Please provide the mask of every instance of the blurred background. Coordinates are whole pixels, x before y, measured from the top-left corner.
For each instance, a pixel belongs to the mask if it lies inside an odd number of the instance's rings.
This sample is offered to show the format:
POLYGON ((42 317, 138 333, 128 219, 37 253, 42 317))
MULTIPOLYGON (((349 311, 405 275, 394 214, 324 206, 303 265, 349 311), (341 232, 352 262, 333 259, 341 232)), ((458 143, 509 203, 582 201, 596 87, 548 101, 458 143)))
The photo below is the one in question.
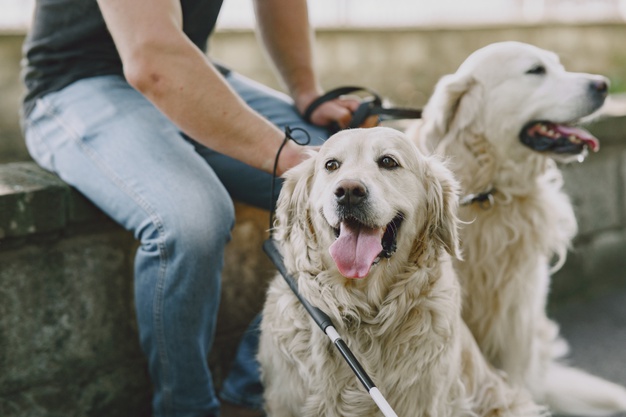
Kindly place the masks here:
MULTIPOLYGON (((625 87, 626 50, 623 46, 626 38, 626 0, 477 0, 469 1, 447 0, 385 0, 384 5, 378 0, 315 0, 309 2, 311 17, 317 32, 316 57, 323 84, 327 89, 346 84, 368 86, 399 105, 422 107, 439 77, 454 70, 471 51, 489 43, 502 40, 516 40, 528 42, 557 52, 570 70, 601 73, 612 79, 612 93, 620 93, 625 87)), ((26 159, 19 128, 16 109, 22 92, 19 77, 20 48, 31 17, 34 0, 0 0, 0 139, 0 162, 26 159)), ((228 66, 273 87, 280 88, 254 36, 254 19, 250 0, 225 0, 224 9, 218 22, 218 32, 210 47, 210 54, 228 66)))
MULTIPOLYGON (((310 2, 309 8, 315 27, 381 27, 451 25, 470 25, 479 26, 493 24, 555 22, 622 21, 626 13, 626 2, 622 0, 476 0, 469 2, 454 0, 388 0, 383 8, 378 0, 316 0, 310 2)), ((2 28, 21 31, 28 26, 33 6, 35 0, 0 0, 3 12, 0 18, 2 28)), ((221 28, 232 28, 247 29, 253 27, 253 15, 249 0, 227 0, 221 13, 220 24, 221 28)))

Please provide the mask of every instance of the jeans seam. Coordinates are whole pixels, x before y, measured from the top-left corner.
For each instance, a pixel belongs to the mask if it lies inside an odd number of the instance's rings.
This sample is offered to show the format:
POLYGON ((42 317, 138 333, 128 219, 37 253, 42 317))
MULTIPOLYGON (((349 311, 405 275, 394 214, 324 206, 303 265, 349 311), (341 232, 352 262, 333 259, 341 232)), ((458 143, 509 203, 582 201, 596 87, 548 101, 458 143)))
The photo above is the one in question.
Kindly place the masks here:
POLYGON ((159 354, 159 362, 163 370, 163 380, 169 382, 163 384, 163 401, 166 405, 165 416, 169 415, 173 408, 170 385, 171 373, 169 369, 169 360, 165 346, 165 338, 163 322, 163 314, 164 294, 168 257, 164 226, 163 221, 147 202, 139 195, 126 186, 125 182, 107 167, 98 156, 96 151, 83 142, 79 133, 65 122, 53 109, 52 103, 46 103, 43 110, 47 116, 54 120, 67 132, 70 139, 74 141, 87 157, 93 161, 111 181, 118 185, 120 189, 146 212, 159 233, 160 238, 158 243, 160 262, 159 273, 153 302, 154 312, 153 319, 159 354))
MULTIPOLYGON (((40 123, 33 120, 29 117, 24 122, 24 132, 27 132, 26 126, 30 132, 31 131, 30 137, 37 141, 37 146, 44 147, 49 155, 53 155, 52 150, 47 142, 43 139, 44 135, 42 134, 41 129, 40 123)), ((42 98, 37 101, 45 110, 45 114, 51 117, 54 117, 54 113, 50 108, 50 104, 42 98)), ((50 170, 54 170, 54 164, 51 160, 49 166, 44 168, 50 170)), ((32 152, 30 148, 28 152, 32 152)))

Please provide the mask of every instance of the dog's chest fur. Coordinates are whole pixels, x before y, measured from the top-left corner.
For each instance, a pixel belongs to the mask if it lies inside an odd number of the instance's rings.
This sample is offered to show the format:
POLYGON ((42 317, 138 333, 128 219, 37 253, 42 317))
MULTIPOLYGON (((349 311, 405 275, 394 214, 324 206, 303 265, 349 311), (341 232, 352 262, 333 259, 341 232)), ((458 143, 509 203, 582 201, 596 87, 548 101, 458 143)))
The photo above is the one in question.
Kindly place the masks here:
MULTIPOLYGON (((361 307, 341 305, 336 300, 368 298, 361 293, 349 293, 356 290, 349 285, 331 290, 315 288, 318 294, 340 293, 336 297, 312 296, 313 290, 301 281, 300 286, 311 302, 329 314, 337 330, 380 390, 399 415, 443 415, 451 409, 450 403, 457 394, 456 375, 451 375, 452 369, 459 369, 459 350, 458 337, 460 293, 452 274, 435 278, 422 271, 391 287, 378 305, 355 303, 361 307)), ((379 411, 339 352, 315 324, 287 286, 278 277, 271 286, 264 314, 277 330, 266 329, 277 341, 286 362, 290 363, 291 371, 298 374, 305 393, 302 406, 303 415, 349 416, 379 416, 379 411), (268 311, 267 305, 282 306, 280 315, 276 310, 268 311), (333 387, 336 397, 328 398, 328 385, 333 387)))
POLYGON ((506 194, 506 189, 496 189, 495 201, 492 207, 484 209, 475 204, 461 208, 459 217, 469 223, 461 229, 461 239, 464 259, 454 263, 464 292, 463 316, 486 356, 498 367, 507 370, 515 380, 526 373, 531 352, 525 348, 518 351, 511 347, 525 347, 536 334, 544 321, 551 263, 563 261, 572 238, 576 232, 576 222, 572 208, 567 196, 561 190, 561 173, 553 168, 540 177, 522 194, 506 194), (503 329, 509 329, 506 335, 503 329))

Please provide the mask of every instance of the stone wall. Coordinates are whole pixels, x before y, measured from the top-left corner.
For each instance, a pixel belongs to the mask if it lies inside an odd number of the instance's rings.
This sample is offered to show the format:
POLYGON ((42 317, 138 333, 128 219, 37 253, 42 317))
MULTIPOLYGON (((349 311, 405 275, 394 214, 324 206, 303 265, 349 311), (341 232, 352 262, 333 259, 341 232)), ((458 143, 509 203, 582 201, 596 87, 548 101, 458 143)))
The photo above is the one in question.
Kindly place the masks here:
POLYGON ((0 417, 19 417, 145 416, 150 396, 149 382, 138 343, 132 297, 132 265, 134 241, 130 235, 107 218, 80 195, 54 176, 45 172, 30 162, 0 165, 0 417))
POLYGON ((20 161, 29 159, 20 130, 19 123, 19 115, 18 111, 21 97, 23 90, 19 80, 19 66, 21 55, 21 48, 23 41, 23 36, 19 35, 0 35, 0 156, 0 162, 20 161))
MULTIPOLYGON (((137 244, 132 235, 114 223, 82 196, 54 175, 44 171, 32 162, 0 163, 0 417, 103 417, 118 416, 149 417, 151 390, 145 360, 140 351, 133 302, 133 259, 137 244)), ((261 249, 269 220, 266 212, 239 204, 236 208, 237 224, 227 251, 216 339, 209 361, 218 388, 228 370, 241 335, 262 307, 265 285, 273 274, 272 265, 261 249)))
MULTIPOLYGON (((614 90, 626 91, 626 49, 622 47, 626 35, 626 24, 595 24, 581 25, 551 24, 535 26, 514 26, 483 28, 434 28, 374 29, 325 29, 317 32, 315 51, 317 66, 324 88, 329 89, 344 85, 368 86, 398 105, 420 107, 424 105, 438 79, 443 75, 454 71, 467 55, 488 43, 509 40, 528 42, 557 52, 566 66, 573 71, 600 73, 610 77, 614 90)), ((19 64, 23 35, 0 35, 0 139, 0 162, 29 160, 19 130, 17 109, 22 91, 19 81, 19 64)), ((280 89, 274 73, 251 31, 218 31, 210 46, 211 55, 225 64, 256 80, 280 89)))
MULTIPOLYGON (((399 105, 422 107, 429 97, 436 82, 442 75, 453 72, 471 52, 490 43, 509 40, 526 42, 557 52, 565 66, 572 71, 599 73, 607 76, 611 79, 614 89, 626 90, 626 52, 621 43, 626 37, 626 24, 565 25, 561 24, 533 26, 513 26, 482 28, 433 28, 322 30, 317 32, 315 53, 317 65, 324 88, 328 89, 344 85, 357 85, 370 87, 399 105)), ((212 55, 246 75, 272 86, 279 87, 273 72, 250 32, 219 32, 209 47, 212 55)))

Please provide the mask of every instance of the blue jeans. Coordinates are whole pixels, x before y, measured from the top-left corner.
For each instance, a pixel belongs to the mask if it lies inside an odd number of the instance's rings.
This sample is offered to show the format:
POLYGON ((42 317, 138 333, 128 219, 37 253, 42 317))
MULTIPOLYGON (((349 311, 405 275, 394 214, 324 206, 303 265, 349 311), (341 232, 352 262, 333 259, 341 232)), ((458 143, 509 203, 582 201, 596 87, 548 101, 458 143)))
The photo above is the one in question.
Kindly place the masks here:
MULTIPOLYGON (((224 250, 234 223, 233 199, 268 209, 271 176, 211 150, 186 137, 147 100, 119 76, 104 76, 81 80, 40 99, 31 113, 23 122, 27 146, 33 159, 44 168, 59 175, 135 236, 141 242, 135 257, 134 283, 136 311, 141 345, 147 359, 154 388, 153 414, 159 417, 195 417, 218 414, 220 405, 206 360, 213 342, 220 295, 220 280, 224 250)), ((232 72, 226 79, 248 104, 281 128, 286 125, 305 128, 311 135, 314 144, 319 144, 329 136, 325 129, 305 124, 287 97, 232 72)), ((243 338, 233 370, 223 384, 222 399, 254 408, 263 407, 256 355, 259 322, 255 322, 243 338)))

